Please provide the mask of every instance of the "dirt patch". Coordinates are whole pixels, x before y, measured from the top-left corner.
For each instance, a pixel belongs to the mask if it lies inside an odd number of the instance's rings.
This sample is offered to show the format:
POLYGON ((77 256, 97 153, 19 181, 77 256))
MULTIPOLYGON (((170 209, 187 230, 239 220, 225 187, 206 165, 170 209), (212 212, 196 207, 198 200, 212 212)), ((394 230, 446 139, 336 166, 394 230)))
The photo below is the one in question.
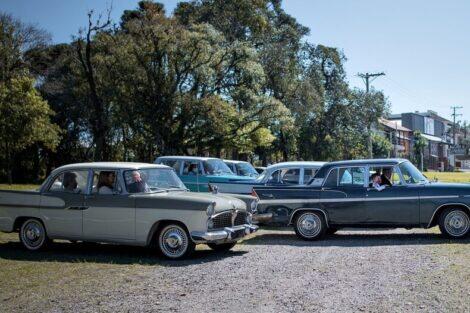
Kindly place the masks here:
POLYGON ((191 259, 177 262, 163 260, 147 249, 105 245, 92 245, 64 243, 55 244, 50 250, 32 254, 21 249, 16 236, 0 234, 0 305, 6 312, 63 312, 67 311, 82 312, 213 312, 274 312, 344 312, 348 311, 391 312, 470 311, 470 264, 469 239, 459 241, 442 239, 434 230, 342 231, 321 241, 311 242, 300 241, 290 230, 262 230, 227 253, 217 253, 201 245, 191 259))

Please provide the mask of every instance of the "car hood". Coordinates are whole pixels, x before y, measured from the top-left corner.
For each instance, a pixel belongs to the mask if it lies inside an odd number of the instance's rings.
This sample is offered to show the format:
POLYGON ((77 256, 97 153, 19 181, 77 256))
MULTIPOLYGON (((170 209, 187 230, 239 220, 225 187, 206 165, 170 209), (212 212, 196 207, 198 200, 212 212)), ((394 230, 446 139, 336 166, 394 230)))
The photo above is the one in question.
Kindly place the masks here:
POLYGON ((247 207, 244 201, 228 195, 199 192, 192 192, 181 190, 172 190, 168 191, 146 194, 140 194, 136 195, 136 206, 138 207, 144 203, 149 205, 149 201, 154 203, 156 207, 167 206, 176 209, 195 209, 206 210, 210 204, 215 204, 215 212, 219 212, 233 209, 246 211, 247 207))

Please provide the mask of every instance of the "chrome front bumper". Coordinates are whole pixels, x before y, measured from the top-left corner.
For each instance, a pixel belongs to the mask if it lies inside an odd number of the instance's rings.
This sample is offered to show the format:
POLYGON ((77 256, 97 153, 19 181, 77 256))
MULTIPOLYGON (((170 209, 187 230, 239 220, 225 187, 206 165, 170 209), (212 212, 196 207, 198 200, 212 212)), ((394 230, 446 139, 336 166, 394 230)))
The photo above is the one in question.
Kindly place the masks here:
POLYGON ((258 230, 258 226, 247 224, 236 226, 230 227, 226 227, 222 229, 204 232, 196 231, 191 232, 191 236, 192 240, 196 243, 201 243, 224 242, 231 242, 236 241, 258 230))

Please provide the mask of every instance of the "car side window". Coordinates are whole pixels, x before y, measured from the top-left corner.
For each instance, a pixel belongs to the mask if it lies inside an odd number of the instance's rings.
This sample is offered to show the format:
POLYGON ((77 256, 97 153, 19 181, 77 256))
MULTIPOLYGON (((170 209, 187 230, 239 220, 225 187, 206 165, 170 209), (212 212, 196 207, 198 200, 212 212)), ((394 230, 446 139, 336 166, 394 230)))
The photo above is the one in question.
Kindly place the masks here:
POLYGON ((286 184, 297 184, 299 183, 300 173, 300 168, 296 168, 292 169, 289 169, 282 174, 281 172, 282 178, 282 182, 286 184))
POLYGON ((268 183, 272 183, 293 184, 298 184, 299 182, 300 172, 300 168, 284 168, 286 169, 281 169, 274 171, 271 175, 268 180, 268 183))
POLYGON ((114 194, 123 192, 121 188, 117 179, 118 176, 116 171, 106 171, 94 171, 93 176, 93 182, 92 193, 97 194, 114 194))
POLYGON ((341 186, 364 186, 365 181, 364 180, 365 167, 352 167, 350 168, 343 168, 339 169, 339 181, 338 185, 341 186))
POLYGON ((392 178, 391 176, 392 184, 395 185, 402 185, 402 183, 401 179, 399 175, 396 171, 394 167, 394 169, 392 173, 392 178))
POLYGON ((335 187, 337 186, 338 174, 338 170, 339 169, 335 168, 334 169, 330 171, 328 176, 326 180, 325 181, 324 186, 327 187, 335 187))
POLYGON ((64 171, 60 175, 56 177, 54 181, 49 188, 48 192, 58 192, 81 193, 85 193, 86 189, 88 177, 88 171, 64 171))
POLYGON ((184 161, 183 164, 183 175, 191 176, 202 175, 201 169, 198 161, 184 161))
POLYGON ((180 168, 181 162, 178 160, 164 159, 166 160, 162 160, 161 163, 162 164, 173 168, 178 175, 180 171, 180 168))
POLYGON ((401 184, 401 180, 399 175, 397 172, 396 168, 392 166, 373 166, 369 168, 369 186, 372 186, 373 182, 372 180, 376 175, 380 176, 380 185, 389 186, 399 185, 401 184))
POLYGON ((303 181, 305 185, 306 184, 313 178, 317 171, 317 169, 315 168, 304 168, 304 177, 303 181))

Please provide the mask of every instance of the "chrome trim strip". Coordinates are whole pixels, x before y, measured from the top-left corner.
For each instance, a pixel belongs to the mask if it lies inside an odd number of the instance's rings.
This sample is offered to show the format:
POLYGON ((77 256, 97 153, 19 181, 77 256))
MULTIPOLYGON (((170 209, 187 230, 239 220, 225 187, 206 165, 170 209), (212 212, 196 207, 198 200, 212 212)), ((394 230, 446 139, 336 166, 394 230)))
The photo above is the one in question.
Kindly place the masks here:
POLYGON ((435 216, 435 215, 440 208, 447 205, 461 205, 465 206, 470 212, 470 207, 467 205, 463 203, 445 203, 436 208, 426 228, 430 228, 431 226, 431 224, 435 216))
POLYGON ((329 227, 329 224, 328 217, 325 211, 319 208, 300 208, 296 209, 291 213, 288 225, 290 225, 292 224, 292 220, 294 216, 297 211, 316 211, 320 212, 324 215, 327 227, 329 227))
POLYGON ((387 197, 365 198, 366 197, 360 198, 350 198, 316 199, 284 199, 260 200, 258 204, 283 203, 297 203, 302 202, 315 203, 319 203, 326 202, 324 203, 339 202, 351 202, 366 201, 364 202, 377 201, 411 200, 430 199, 441 199, 458 198, 461 196, 452 195, 447 196, 427 196, 419 197, 421 196, 399 197, 387 197))

